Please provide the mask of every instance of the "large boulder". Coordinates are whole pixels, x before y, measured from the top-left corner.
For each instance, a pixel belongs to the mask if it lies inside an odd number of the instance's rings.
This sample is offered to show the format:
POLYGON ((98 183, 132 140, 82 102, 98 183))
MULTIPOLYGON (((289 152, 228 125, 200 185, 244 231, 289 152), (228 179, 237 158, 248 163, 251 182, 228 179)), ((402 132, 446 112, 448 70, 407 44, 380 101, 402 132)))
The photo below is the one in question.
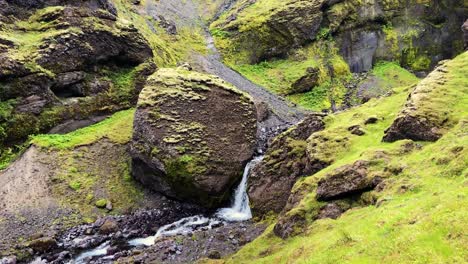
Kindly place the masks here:
POLYGON ((385 132, 383 141, 390 142, 403 139, 410 139, 416 141, 436 141, 450 128, 458 122, 458 117, 467 106, 463 103, 463 95, 466 91, 468 86, 465 76, 467 75, 468 51, 454 59, 443 63, 432 72, 412 90, 405 105, 389 128, 385 132), (447 104, 451 104, 452 110, 447 110, 447 104))
POLYGON ((249 183, 248 192, 251 204, 255 214, 259 215, 267 213, 271 211, 278 213, 281 211, 287 202, 291 190, 298 177, 310 175, 326 166, 327 165, 319 162, 311 162, 306 152, 307 144, 306 139, 313 133, 324 129, 325 125, 320 115, 310 115, 303 121, 274 139, 264 158, 258 165, 254 167, 249 178, 249 183))
POLYGON ((184 68, 176 69, 161 69, 149 78, 140 95, 134 121, 134 132, 130 150, 132 157, 132 175, 146 186, 171 197, 196 202, 206 207, 216 207, 227 199, 233 186, 241 179, 244 165, 253 157, 256 144, 257 123, 255 106, 250 97, 217 77, 188 70, 184 68))

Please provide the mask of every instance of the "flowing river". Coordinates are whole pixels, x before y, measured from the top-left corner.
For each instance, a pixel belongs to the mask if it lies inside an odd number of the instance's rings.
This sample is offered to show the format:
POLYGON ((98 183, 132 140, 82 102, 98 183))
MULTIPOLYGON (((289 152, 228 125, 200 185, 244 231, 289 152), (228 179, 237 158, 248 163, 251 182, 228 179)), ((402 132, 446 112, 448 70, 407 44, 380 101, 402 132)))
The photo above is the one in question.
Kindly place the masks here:
MULTIPOLYGON (((143 245, 148 246, 154 245, 157 239, 164 236, 185 235, 194 232, 198 228, 202 227, 210 229, 225 222, 232 222, 245 221, 251 219, 252 215, 249 203, 249 199, 247 193, 247 182, 250 171, 256 164, 262 160, 263 156, 259 156, 252 160, 245 166, 242 179, 235 191, 232 200, 232 205, 228 208, 220 208, 212 217, 207 217, 199 215, 183 218, 173 223, 160 227, 155 235, 143 238, 138 238, 128 241, 128 244, 135 247, 143 245)), ((91 250, 86 251, 77 256, 72 263, 81 264, 91 257, 103 256, 107 255, 107 251, 110 247, 109 242, 106 242, 91 250)))

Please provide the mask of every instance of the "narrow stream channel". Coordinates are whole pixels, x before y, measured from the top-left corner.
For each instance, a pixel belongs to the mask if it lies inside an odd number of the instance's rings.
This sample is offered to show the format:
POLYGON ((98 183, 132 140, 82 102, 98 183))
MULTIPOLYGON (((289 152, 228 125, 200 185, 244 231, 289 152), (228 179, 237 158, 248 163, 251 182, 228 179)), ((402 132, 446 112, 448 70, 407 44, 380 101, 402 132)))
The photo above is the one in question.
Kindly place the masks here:
MULTIPOLYGON (((184 235, 192 233, 201 227, 211 229, 216 226, 219 226, 225 222, 236 222, 248 220, 252 218, 251 210, 249 204, 249 200, 247 192, 247 182, 250 171, 253 167, 263 159, 263 155, 253 159, 245 166, 242 179, 240 183, 233 194, 231 207, 227 208, 222 208, 210 217, 205 217, 201 215, 197 215, 184 218, 172 223, 159 228, 155 235, 142 238, 138 238, 128 241, 128 245, 135 247, 143 245, 144 246, 149 246, 154 245, 157 239, 161 237, 167 236, 184 235)), ((82 264, 91 257, 105 256, 110 246, 108 240, 99 246, 91 250, 86 251, 77 256, 71 263, 82 264)))

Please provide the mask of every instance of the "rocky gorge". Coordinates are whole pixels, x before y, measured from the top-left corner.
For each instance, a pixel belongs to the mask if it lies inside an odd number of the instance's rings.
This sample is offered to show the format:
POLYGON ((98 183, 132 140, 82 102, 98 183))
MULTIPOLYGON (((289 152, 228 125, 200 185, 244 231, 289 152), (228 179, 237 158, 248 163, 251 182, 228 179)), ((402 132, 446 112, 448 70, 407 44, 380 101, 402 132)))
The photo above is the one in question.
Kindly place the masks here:
POLYGON ((468 71, 467 35, 468 7, 463 1, 257 0, 212 1, 42 0, 32 1, 0 0, 0 263, 297 263, 462 263, 466 257, 466 208, 468 71))

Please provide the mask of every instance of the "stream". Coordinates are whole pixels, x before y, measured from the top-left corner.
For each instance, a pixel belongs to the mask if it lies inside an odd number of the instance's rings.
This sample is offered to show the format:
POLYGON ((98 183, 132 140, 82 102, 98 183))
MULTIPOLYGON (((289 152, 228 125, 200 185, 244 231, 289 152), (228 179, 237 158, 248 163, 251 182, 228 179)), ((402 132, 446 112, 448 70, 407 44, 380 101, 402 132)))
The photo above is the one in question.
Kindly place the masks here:
MULTIPOLYGON (((197 215, 183 218, 175 222, 163 226, 158 229, 155 235, 142 238, 138 238, 130 240, 127 242, 129 246, 133 247, 144 246, 151 246, 155 244, 156 240, 163 237, 179 235, 188 235, 199 229, 209 230, 222 225, 226 222, 238 222, 248 220, 252 218, 251 210, 249 204, 249 200, 247 192, 247 182, 249 174, 252 168, 262 160, 264 156, 260 156, 253 159, 245 166, 241 182, 236 189, 232 198, 231 207, 218 209, 211 217, 206 217, 202 215, 197 215)), ((91 258, 106 256, 110 247, 108 240, 97 247, 93 249, 83 252, 74 259, 70 263, 80 264, 85 263, 91 258)))

